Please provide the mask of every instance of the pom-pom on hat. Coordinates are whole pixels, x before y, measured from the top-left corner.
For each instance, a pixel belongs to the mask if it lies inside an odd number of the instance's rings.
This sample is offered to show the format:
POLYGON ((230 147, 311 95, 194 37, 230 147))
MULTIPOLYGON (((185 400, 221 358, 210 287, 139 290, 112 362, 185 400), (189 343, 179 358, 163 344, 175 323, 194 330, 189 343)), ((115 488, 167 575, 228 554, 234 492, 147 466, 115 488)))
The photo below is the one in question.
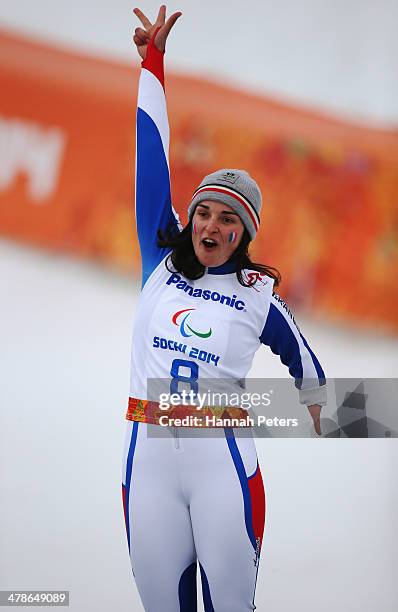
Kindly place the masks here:
POLYGON ((188 209, 188 217, 190 221, 198 203, 202 201, 208 200, 220 202, 229 206, 233 211, 237 213, 248 231, 251 239, 254 239, 259 227, 260 221, 260 212, 262 204, 262 198, 260 190, 257 184, 247 172, 239 169, 221 169, 204 177, 201 183, 194 193, 188 209))

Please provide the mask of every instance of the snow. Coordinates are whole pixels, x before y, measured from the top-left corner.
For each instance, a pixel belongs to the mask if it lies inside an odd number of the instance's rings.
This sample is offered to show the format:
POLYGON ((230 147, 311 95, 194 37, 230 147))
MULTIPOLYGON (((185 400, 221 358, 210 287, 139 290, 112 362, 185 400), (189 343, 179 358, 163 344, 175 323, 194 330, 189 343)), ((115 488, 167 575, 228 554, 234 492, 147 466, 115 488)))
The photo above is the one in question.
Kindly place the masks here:
MULTIPOLYGON (((2 589, 70 589, 70 608, 77 612, 142 610, 129 565, 125 536, 120 487, 126 401, 128 396, 130 339, 138 291, 135 280, 98 266, 4 241, 0 242, 1 305, 0 470, 1 509, 0 522, 0 572, 2 589)), ((319 611, 372 612, 377 608, 387 612, 395 611, 398 601, 395 574, 398 560, 396 540, 398 526, 396 472, 398 448, 394 439, 260 439, 256 441, 267 493, 267 519, 264 548, 259 574, 256 601, 258 609, 284 612, 293 608, 305 612, 319 611)), ((315 347, 329 375, 362 376, 396 376, 397 340, 313 324, 298 317, 307 337, 315 347)), ((284 368, 280 371, 277 357, 259 350, 252 374, 287 375, 284 368)))

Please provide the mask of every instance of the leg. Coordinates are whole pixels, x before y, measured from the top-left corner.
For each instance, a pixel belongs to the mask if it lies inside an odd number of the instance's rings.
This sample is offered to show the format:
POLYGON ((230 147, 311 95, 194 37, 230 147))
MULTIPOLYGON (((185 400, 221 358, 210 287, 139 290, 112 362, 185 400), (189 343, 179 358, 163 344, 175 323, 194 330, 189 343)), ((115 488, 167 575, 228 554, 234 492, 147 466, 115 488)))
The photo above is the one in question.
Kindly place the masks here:
POLYGON ((197 607, 196 584, 196 555, 188 506, 182 492, 178 471, 178 451, 174 448, 171 437, 154 438, 148 437, 147 432, 151 426, 128 422, 124 464, 124 477, 123 482, 126 528, 132 567, 138 590, 146 612, 196 612, 197 607))
POLYGON ((253 439, 249 436, 248 431, 227 429, 225 438, 199 440, 206 448, 206 452, 201 453, 196 472, 193 476, 193 486, 191 502, 191 515, 195 544, 201 570, 203 594, 206 612, 242 612, 255 610, 254 596, 265 518, 265 501, 264 490, 253 439))

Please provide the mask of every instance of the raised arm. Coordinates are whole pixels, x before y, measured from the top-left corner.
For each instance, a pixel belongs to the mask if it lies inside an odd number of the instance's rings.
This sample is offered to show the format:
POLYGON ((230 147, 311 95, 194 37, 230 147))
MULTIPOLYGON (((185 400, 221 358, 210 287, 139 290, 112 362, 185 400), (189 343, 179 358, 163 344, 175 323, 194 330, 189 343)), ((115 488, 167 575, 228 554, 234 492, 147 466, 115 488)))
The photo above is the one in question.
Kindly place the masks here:
POLYGON ((144 28, 136 28, 133 40, 142 59, 142 69, 139 82, 136 139, 136 182, 135 189, 136 199, 135 206, 137 230, 142 260, 142 286, 156 267, 168 252, 157 247, 157 229, 164 230, 171 225, 180 223, 171 203, 170 178, 168 157, 169 143, 169 130, 164 85, 164 56, 166 40, 171 29, 181 13, 175 13, 166 20, 166 7, 161 5, 156 21, 153 25, 140 9, 135 8, 134 12, 141 22, 144 28))

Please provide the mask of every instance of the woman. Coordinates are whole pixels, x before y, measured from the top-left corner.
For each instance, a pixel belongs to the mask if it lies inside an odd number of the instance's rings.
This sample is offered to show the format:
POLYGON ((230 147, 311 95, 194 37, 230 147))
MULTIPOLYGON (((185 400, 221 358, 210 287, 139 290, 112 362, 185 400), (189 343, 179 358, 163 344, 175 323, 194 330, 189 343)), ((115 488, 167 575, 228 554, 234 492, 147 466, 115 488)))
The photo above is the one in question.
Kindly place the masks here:
MULTIPOLYGON (((158 390, 165 381, 170 394, 181 393, 184 386, 198 395, 202 380, 209 379, 216 389, 241 390, 255 352, 261 343, 267 344, 289 368, 299 387, 300 401, 308 405, 316 430, 320 434, 320 405, 325 403, 324 375, 318 362, 299 332, 287 307, 271 288, 279 282, 276 270, 250 262, 246 249, 259 228, 261 194, 255 181, 243 170, 223 169, 207 175, 195 191, 188 209, 189 224, 182 230, 171 204, 168 159, 168 127, 164 85, 163 58, 167 36, 181 13, 166 18, 163 5, 154 24, 138 9, 133 10, 144 26, 135 30, 134 42, 143 61, 138 94, 136 172, 136 218, 142 258, 143 285, 133 337, 130 396, 123 473, 123 498, 128 542, 133 573, 146 612, 194 612, 196 608, 196 569, 199 562, 205 612, 241 612, 255 609, 254 596, 265 517, 264 491, 253 440, 248 427, 162 427, 165 414, 160 407, 158 390)), ((244 409, 224 406, 222 415, 244 417, 244 409)), ((172 413, 194 416, 196 408, 179 405, 172 413)), ((165 425, 172 423, 168 412, 165 425)))

